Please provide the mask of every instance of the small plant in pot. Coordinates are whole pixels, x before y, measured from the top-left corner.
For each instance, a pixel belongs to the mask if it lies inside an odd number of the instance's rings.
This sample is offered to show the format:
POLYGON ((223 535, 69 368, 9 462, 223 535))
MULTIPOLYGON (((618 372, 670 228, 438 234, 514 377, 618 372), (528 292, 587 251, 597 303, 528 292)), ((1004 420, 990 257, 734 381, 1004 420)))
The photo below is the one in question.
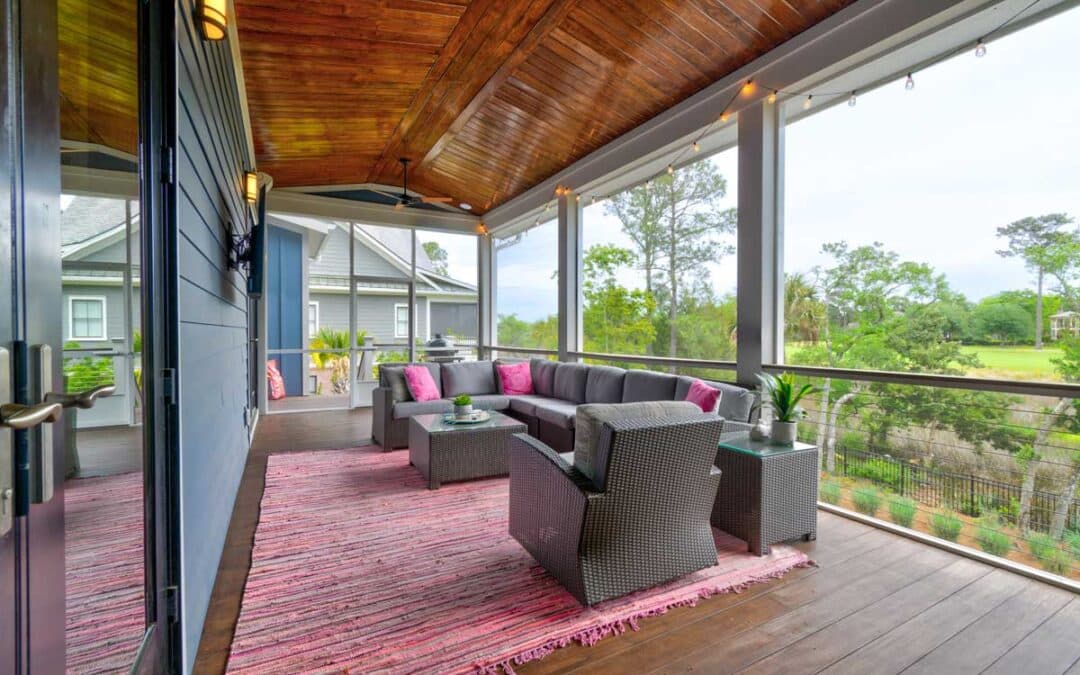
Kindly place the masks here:
POLYGON ((797 385, 795 376, 789 372, 776 376, 760 373, 758 377, 762 385, 763 401, 769 404, 773 413, 773 421, 771 427, 771 441, 780 444, 792 444, 796 438, 798 420, 805 416, 805 411, 798 405, 804 397, 817 392, 816 388, 809 384, 797 385))
POLYGON ((454 413, 456 417, 461 418, 467 417, 473 414, 472 400, 470 396, 462 394, 453 399, 454 413))

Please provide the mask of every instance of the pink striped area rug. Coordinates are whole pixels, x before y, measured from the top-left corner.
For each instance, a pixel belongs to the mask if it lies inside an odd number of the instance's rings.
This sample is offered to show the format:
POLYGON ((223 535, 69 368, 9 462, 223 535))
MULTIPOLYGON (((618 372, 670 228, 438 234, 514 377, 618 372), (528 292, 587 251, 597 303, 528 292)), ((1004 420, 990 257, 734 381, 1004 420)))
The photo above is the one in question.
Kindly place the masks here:
POLYGON ((142 473, 132 473, 106 477, 69 480, 64 485, 65 517, 66 641, 68 673, 126 673, 134 661, 144 630, 143 584, 143 534, 142 473))
POLYGON ((574 641, 588 644, 637 626, 637 620, 718 593, 736 590, 809 563, 806 556, 792 547, 775 546, 770 557, 749 556, 743 542, 716 532, 719 565, 668 584, 584 609, 507 534, 508 478, 448 484, 429 492, 404 451, 386 453, 370 448, 272 455, 269 459, 265 489, 248 578, 228 666, 230 672, 257 673, 342 672, 363 673, 440 673, 514 671, 512 666, 536 659, 574 641))

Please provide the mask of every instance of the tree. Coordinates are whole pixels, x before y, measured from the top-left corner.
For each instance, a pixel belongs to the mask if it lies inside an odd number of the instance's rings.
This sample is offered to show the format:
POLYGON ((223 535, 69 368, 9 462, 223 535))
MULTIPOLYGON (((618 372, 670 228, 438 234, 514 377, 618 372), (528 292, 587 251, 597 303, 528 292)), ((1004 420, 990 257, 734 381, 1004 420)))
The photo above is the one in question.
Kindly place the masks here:
POLYGON ((628 249, 609 245, 594 245, 586 251, 583 262, 584 272, 583 294, 584 298, 583 316, 586 350, 612 354, 641 354, 655 341, 655 328, 651 320, 656 303, 648 292, 640 290, 629 290, 618 283, 616 275, 620 269, 633 267, 636 261, 634 253, 628 249))
POLYGON ((785 338, 814 344, 818 343, 826 310, 825 304, 818 298, 818 288, 801 273, 785 275, 784 300, 785 338))
POLYGON ((997 236, 1007 239, 1008 247, 997 252, 1001 257, 1018 257, 1023 259, 1028 268, 1036 273, 1035 338, 1035 349, 1043 349, 1043 304, 1044 280, 1047 275, 1053 275, 1066 285, 1070 268, 1076 265, 1075 255, 1078 249, 1077 236, 1073 233, 1064 232, 1063 228, 1074 221, 1065 213, 1053 213, 1035 217, 1027 217, 997 229, 997 236))
POLYGON ((1011 344, 1028 341, 1033 334, 1032 316, 1019 305, 1011 303, 980 303, 972 313, 972 338, 980 342, 993 342, 1011 344))
POLYGON ((448 252, 440 246, 440 244, 434 241, 429 241, 422 244, 423 249, 432 263, 436 273, 444 276, 448 276, 448 252))
MULTIPOLYGON (((1060 538, 1064 531, 1070 507, 1080 484, 1080 449, 1073 449, 1070 455, 1071 473, 1058 497, 1054 514, 1051 524, 1051 535, 1056 538, 1060 538)), ((1062 340, 1062 355, 1051 360, 1059 374, 1068 382, 1080 382, 1080 338, 1073 337, 1062 340)), ((1080 412, 1071 398, 1061 398, 1053 409, 1047 426, 1062 423, 1066 430, 1073 433, 1080 432, 1080 412)))
POLYGON ((658 301, 667 316, 667 337, 666 354, 674 356, 678 351, 678 320, 683 288, 709 275, 706 265, 732 253, 734 248, 720 237, 734 233, 737 213, 734 209, 721 209, 720 202, 726 194, 727 182, 710 161, 701 161, 683 168, 673 174, 664 176, 646 185, 633 188, 614 197, 608 207, 608 213, 618 216, 624 231, 633 243, 639 268, 645 272, 646 292, 658 301))

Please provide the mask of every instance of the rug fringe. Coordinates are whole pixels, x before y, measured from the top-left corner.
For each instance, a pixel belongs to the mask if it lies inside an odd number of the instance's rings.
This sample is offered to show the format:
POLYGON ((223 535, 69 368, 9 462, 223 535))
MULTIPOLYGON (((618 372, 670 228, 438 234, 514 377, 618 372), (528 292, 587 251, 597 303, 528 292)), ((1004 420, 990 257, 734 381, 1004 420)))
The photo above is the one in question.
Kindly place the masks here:
POLYGON ((818 567, 814 561, 807 559, 780 570, 768 574, 756 576, 739 583, 715 587, 706 587, 698 590, 694 596, 680 600, 674 600, 656 608, 638 611, 612 621, 580 631, 571 635, 555 639, 492 664, 477 665, 474 671, 477 675, 515 675, 514 666, 542 659, 557 650, 576 642, 584 646, 591 647, 606 637, 625 633, 628 628, 637 631, 640 619, 666 614, 671 609, 679 607, 695 607, 700 599, 707 599, 716 595, 731 593, 739 593, 756 584, 782 577, 793 569, 813 567, 818 567))

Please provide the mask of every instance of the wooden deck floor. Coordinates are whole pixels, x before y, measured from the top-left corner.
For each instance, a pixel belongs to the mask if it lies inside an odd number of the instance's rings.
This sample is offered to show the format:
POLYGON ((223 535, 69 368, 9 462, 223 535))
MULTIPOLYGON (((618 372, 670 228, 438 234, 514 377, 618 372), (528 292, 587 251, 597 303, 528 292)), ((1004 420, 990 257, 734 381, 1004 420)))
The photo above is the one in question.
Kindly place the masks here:
MULTIPOLYGON (((821 511, 818 541, 797 544, 819 564, 736 594, 724 595, 641 622, 641 630, 606 639, 593 647, 570 646, 517 670, 522 673, 672 673, 676 672, 829 673, 1080 673, 1080 596, 821 511)), ((357 445, 370 436, 370 415, 364 411, 266 417, 259 427, 238 496, 195 670, 199 673, 223 673, 250 561, 251 540, 257 523, 267 453, 357 445)))

